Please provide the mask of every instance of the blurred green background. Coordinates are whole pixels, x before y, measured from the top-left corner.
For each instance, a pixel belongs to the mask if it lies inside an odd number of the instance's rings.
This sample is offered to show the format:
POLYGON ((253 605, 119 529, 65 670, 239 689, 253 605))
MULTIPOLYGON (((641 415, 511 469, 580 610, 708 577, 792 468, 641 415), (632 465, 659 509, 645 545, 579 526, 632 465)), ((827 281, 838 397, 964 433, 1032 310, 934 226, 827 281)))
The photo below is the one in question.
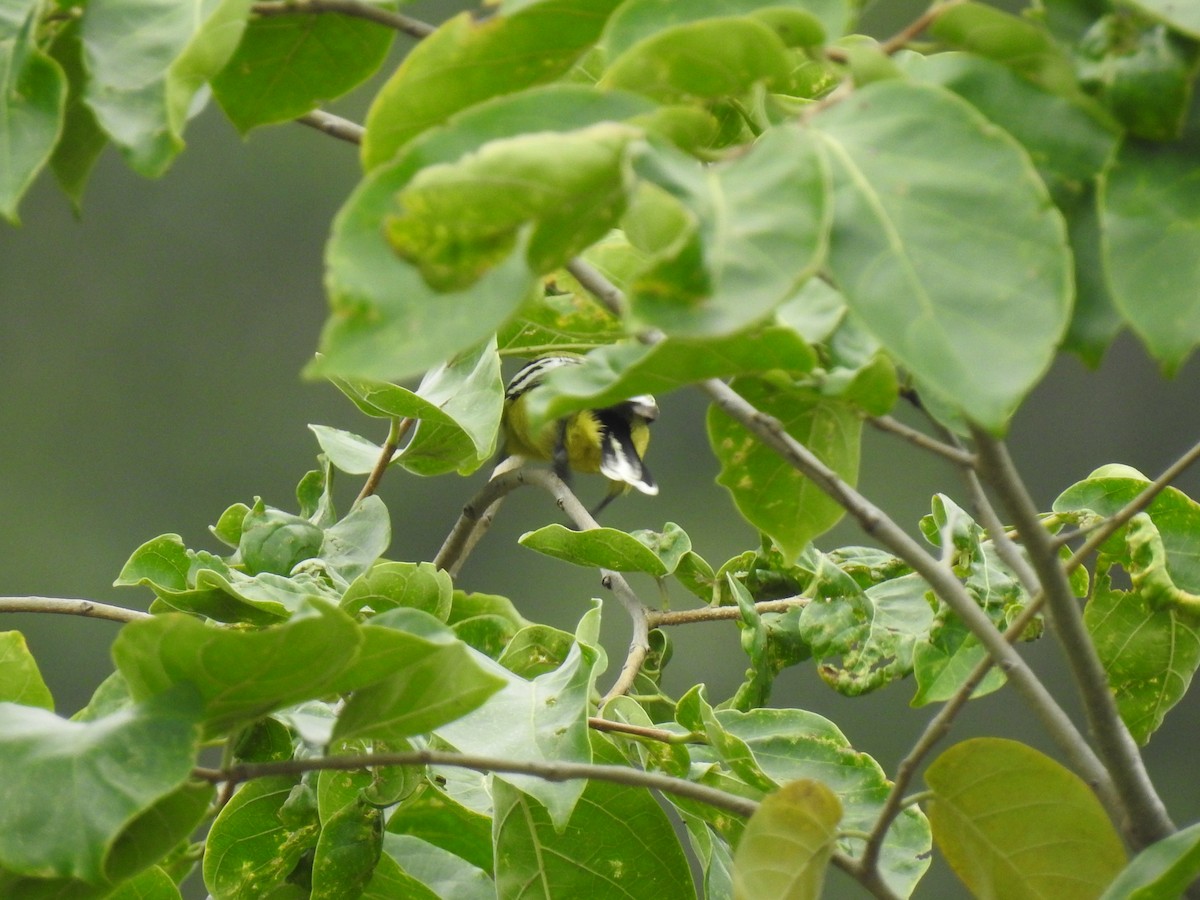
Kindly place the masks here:
MULTIPOLYGON (((316 443, 305 424, 323 422, 383 440, 379 420, 366 420, 328 384, 303 382, 298 373, 314 349, 326 311, 322 287, 322 249, 333 214, 359 177, 355 148, 295 124, 255 131, 244 141, 211 105, 187 130, 188 147, 163 180, 149 182, 129 172, 111 149, 100 160, 79 218, 45 175, 21 207, 23 227, 0 226, 0 594, 79 597, 145 608, 149 592, 110 586, 131 550, 159 533, 176 532, 192 547, 218 548, 206 530, 228 504, 261 496, 270 504, 294 510, 294 484, 315 463, 316 443)), ((1014 421, 1013 452, 1042 508, 1071 483, 1105 462, 1123 462, 1153 476, 1200 436, 1196 399, 1197 365, 1164 382, 1132 338, 1120 339, 1098 372, 1089 372, 1073 358, 1062 358, 1014 421)), ((663 489, 657 499, 634 495, 612 506, 605 521, 621 528, 657 528, 672 520, 689 532, 698 551, 715 565, 758 542, 714 480, 717 467, 707 448, 702 397, 686 393, 665 397, 648 460, 663 489)), ((521 532, 559 518, 548 497, 528 491, 513 496, 459 579, 463 588, 506 594, 531 618, 572 629, 591 598, 605 593, 595 576, 515 546, 521 532)), ((853 701, 837 696, 805 665, 781 676, 772 702, 816 711, 836 721, 855 745, 892 770, 933 711, 908 709, 909 681, 853 701)), ((116 625, 67 617, 8 615, 0 628, 24 630, 64 715, 78 709, 112 667, 107 653, 116 625)), ((483 477, 422 479, 393 470, 379 492, 394 516, 391 559, 429 560, 483 477)), ((935 490, 964 497, 954 471, 897 441, 867 429, 860 488, 912 532, 935 490)), ((731 695, 746 667, 734 625, 725 623, 676 629, 667 686, 677 690, 703 680, 714 703, 731 695)), ((1151 772, 1180 824, 1196 819, 1200 788, 1192 773, 1198 702, 1194 696, 1181 703, 1146 751, 1151 772)), ((1008 735, 1051 749, 1014 694, 1005 691, 971 704, 950 740, 974 734, 1008 735)), ((1030 658, 1063 697, 1073 695, 1051 639, 1027 647, 1030 658)), ((629 637, 616 603, 606 603, 606 639, 613 678, 629 637)), ((887 4, 866 21, 881 34, 918 4, 887 4)), ((825 548, 865 541, 845 523, 818 543, 825 548)), ((922 891, 925 897, 954 893, 952 877, 938 870, 922 891)), ((424 3, 405 11, 438 22, 452 5, 424 3)), ((336 109, 361 120, 364 101, 351 99, 336 109)), ((1188 473, 1179 486, 1200 497, 1200 473, 1188 473)), ((828 896, 859 896, 859 890, 835 881, 828 896)), ((347 506, 359 486, 345 478, 339 494, 347 506)), ((586 501, 598 497, 602 486, 580 483, 586 501)), ((634 581, 645 599, 654 598, 654 584, 634 581)), ((389 69, 408 45, 401 37, 389 69)))

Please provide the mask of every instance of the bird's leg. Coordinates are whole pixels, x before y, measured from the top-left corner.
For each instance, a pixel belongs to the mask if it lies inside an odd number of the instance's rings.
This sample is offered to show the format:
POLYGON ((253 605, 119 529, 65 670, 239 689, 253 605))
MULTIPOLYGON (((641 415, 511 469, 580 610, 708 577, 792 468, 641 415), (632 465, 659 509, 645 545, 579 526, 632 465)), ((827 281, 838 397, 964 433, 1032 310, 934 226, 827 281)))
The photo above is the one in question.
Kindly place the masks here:
POLYGON ((571 481, 571 473, 566 442, 567 420, 564 418, 557 423, 557 433, 552 458, 553 471, 563 482, 569 486, 571 481))

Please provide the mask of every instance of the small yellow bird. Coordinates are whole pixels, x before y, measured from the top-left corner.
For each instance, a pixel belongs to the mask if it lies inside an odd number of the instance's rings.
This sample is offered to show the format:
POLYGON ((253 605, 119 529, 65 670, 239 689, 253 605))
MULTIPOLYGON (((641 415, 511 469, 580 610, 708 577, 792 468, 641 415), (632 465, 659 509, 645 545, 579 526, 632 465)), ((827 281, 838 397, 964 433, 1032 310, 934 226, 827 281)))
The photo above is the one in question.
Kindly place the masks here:
POLYGON ((505 393, 504 422, 507 454, 552 462, 556 473, 566 481, 570 471, 603 475, 610 480, 609 493, 591 513, 595 516, 616 497, 628 492, 631 486, 648 495, 658 494, 658 487, 643 460, 650 437, 649 424, 658 417, 658 408, 653 395, 640 395, 609 407, 574 412, 556 421, 547 422, 538 430, 532 430, 527 409, 527 398, 542 384, 548 372, 561 366, 582 364, 582 359, 571 356, 549 356, 529 362, 510 380, 505 393))

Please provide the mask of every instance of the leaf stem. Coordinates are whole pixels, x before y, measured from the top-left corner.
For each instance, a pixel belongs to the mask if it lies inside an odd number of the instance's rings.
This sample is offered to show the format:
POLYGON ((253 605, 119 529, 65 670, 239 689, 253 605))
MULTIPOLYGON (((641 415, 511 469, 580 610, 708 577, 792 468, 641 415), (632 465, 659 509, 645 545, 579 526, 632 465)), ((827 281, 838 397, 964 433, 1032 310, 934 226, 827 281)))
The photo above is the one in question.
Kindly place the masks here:
POLYGON ((269 0, 269 2, 255 2, 251 8, 253 13, 263 17, 298 14, 313 14, 334 13, 370 21, 419 39, 426 37, 436 31, 435 26, 376 5, 356 0, 269 0))
POLYGON ((907 25, 880 44, 880 50, 887 55, 892 55, 905 47, 949 8, 960 4, 964 0, 936 0, 919 16, 907 25))
POLYGON ((1103 666, 1089 636, 1067 574, 1023 482, 1015 468, 1003 442, 981 428, 972 427, 972 435, 981 463, 981 473, 995 490, 1017 528, 1045 594, 1049 617, 1073 674, 1098 751, 1105 762, 1123 814, 1116 819, 1128 830, 1132 845, 1139 850, 1173 833, 1176 829, 1147 774, 1135 742, 1120 717, 1103 666))
POLYGON ((696 732, 678 733, 663 729, 620 722, 599 717, 588 717, 588 724, 593 730, 623 734, 632 737, 668 744, 675 744, 696 743, 707 744, 708 740, 706 735, 696 732))
POLYGON ((479 771, 530 775, 554 782, 582 779, 596 780, 652 789, 697 801, 742 816, 750 816, 758 809, 757 802, 704 785, 667 775, 623 766, 562 762, 539 762, 505 759, 487 756, 425 749, 406 752, 322 757, 234 765, 221 769, 193 768, 193 777, 213 783, 238 783, 257 778, 279 775, 298 775, 309 771, 330 770, 342 771, 385 766, 455 766, 479 771))
POLYGON ((388 436, 381 450, 380 456, 355 501, 360 502, 375 493, 383 476, 394 457, 399 443, 412 427, 415 420, 408 417, 391 417, 388 436))
POLYGON ((83 599, 55 598, 36 596, 0 597, 0 613, 38 613, 61 614, 103 619, 124 623, 136 621, 153 617, 149 613, 83 599))

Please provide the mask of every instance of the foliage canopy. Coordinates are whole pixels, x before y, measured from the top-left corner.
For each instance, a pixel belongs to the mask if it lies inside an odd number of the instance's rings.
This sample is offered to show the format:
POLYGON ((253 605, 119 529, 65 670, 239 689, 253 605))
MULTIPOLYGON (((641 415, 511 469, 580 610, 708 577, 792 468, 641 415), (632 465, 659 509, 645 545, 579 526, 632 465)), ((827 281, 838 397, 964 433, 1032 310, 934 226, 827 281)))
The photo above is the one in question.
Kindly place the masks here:
POLYGON ((0 212, 15 225, 21 196, 44 167, 80 205, 93 162, 110 143, 140 175, 163 176, 210 95, 240 131, 297 120, 359 146, 362 178, 332 223, 325 258, 330 315, 307 375, 330 379, 365 416, 387 424, 385 442, 317 424, 318 466, 300 479, 293 511, 237 501, 211 526, 220 554, 163 534, 135 549, 116 582, 152 592, 149 614, 63 601, 2 605, 120 619, 112 673, 83 710, 62 718, 19 632, 0 633, 0 893, 9 896, 171 900, 194 871, 214 898, 817 897, 832 863, 881 899, 917 894, 934 845, 974 896, 1174 897, 1200 874, 1200 834, 1172 824, 1138 754, 1186 691, 1200 661, 1200 505, 1169 484, 1200 447, 1155 480, 1123 465, 1105 466, 1063 490, 1050 511, 1034 508, 1002 440, 1012 416, 1061 351, 1095 364, 1127 326, 1169 376, 1200 342, 1200 18, 1192 5, 1164 0, 1040 0, 1015 13, 972 0, 943 0, 882 41, 860 34, 853 0, 502 0, 431 27, 401 14, 392 0, 0 0, 0 212), (600 527, 552 472, 500 466, 432 560, 389 560, 390 515, 374 489, 390 468, 421 475, 472 474, 496 455, 504 404, 503 361, 566 351, 584 363, 555 369, 527 402, 535 423, 696 385, 712 399, 706 426, 732 506, 764 536, 761 545, 723 562, 702 559, 679 524, 630 532, 600 527), (599 602, 569 632, 531 621, 506 597, 462 590, 455 575, 508 492, 525 484, 550 492, 566 517, 522 536, 521 546, 601 573, 633 635, 619 665, 599 642, 599 602), (941 708, 893 776, 820 715, 768 706, 773 679, 786 667, 811 663, 832 689, 853 696, 913 680, 912 705, 941 708), (865 422, 919 445, 965 476, 966 502, 938 493, 915 538, 855 489, 865 422), (749 667, 733 697, 662 688, 675 623, 734 618, 749 667), (1061 761, 1000 737, 958 742, 927 762, 924 793, 905 799, 914 779, 968 698, 1004 688, 1018 693, 1058 747, 1061 761), (1017 644, 1043 635, 1043 615, 1079 681, 1086 731, 1021 660, 1017 644), (399 34, 414 46, 374 96, 363 127, 319 109, 376 73, 399 34), (630 584, 647 576, 697 603, 675 612, 645 604, 630 584), (813 543, 849 512, 874 544, 822 550, 813 543), (349 511, 334 505, 333 472, 368 477, 349 511), (889 416, 902 403, 925 414, 921 432, 889 416), (200 766, 200 752, 217 745, 219 765, 200 766))

